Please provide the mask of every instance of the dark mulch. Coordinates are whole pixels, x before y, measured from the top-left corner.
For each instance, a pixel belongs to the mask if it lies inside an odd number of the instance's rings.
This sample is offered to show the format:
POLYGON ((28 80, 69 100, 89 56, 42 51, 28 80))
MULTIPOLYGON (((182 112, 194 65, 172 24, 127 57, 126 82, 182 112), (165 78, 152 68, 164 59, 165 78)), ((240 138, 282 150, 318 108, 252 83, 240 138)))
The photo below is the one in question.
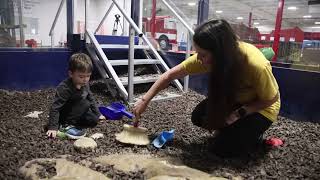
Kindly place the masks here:
MULTIPOLYGON (((122 125, 130 120, 103 122, 93 129, 88 130, 88 135, 98 132, 104 133, 105 138, 97 140, 98 147, 95 151, 78 152, 73 147, 73 140, 48 139, 42 128, 47 122, 48 110, 54 94, 53 88, 39 91, 27 92, 0 91, 0 174, 0 179, 22 179, 17 170, 27 161, 37 158, 54 158, 68 153, 69 159, 76 162, 93 157, 109 154, 130 152, 156 155, 154 156, 179 158, 182 163, 217 176, 229 177, 234 176, 241 176, 247 179, 320 179, 320 124, 293 121, 285 118, 280 118, 267 133, 268 137, 274 136, 280 138, 286 143, 282 146, 266 151, 262 150, 254 154, 248 159, 221 159, 211 154, 208 150, 208 138, 212 135, 199 128, 193 126, 190 120, 191 111, 204 96, 191 92, 178 99, 162 102, 153 102, 142 118, 142 126, 146 126, 151 137, 163 130, 175 129, 175 137, 174 142, 168 144, 162 149, 158 150, 150 145, 145 147, 121 145, 114 138, 114 134, 122 130, 122 125), (39 119, 22 117, 33 111, 43 111, 39 119)), ((115 179, 143 179, 142 172, 125 174, 110 167, 97 164, 91 164, 90 168, 97 170, 115 179)), ((55 171, 52 164, 45 166, 41 176, 49 177, 53 175, 55 171)), ((104 93, 95 93, 99 103, 108 103, 111 99, 106 97, 104 93)))

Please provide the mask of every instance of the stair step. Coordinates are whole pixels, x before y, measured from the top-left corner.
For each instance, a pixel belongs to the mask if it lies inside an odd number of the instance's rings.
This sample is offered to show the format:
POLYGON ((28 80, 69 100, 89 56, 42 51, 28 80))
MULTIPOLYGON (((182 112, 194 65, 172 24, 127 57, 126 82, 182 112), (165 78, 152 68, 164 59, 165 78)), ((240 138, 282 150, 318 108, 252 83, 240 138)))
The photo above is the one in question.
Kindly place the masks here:
MULTIPOLYGON (((129 45, 117 44, 100 44, 101 48, 106 49, 129 49, 129 45)), ((135 45, 134 48, 137 49, 149 49, 149 46, 145 45, 135 45)))
MULTIPOLYGON (((138 65, 151 64, 159 64, 162 63, 158 60, 154 59, 134 59, 134 65, 138 65)), ((117 60, 110 60, 108 61, 112 64, 111 65, 115 66, 128 65, 128 59, 121 59, 117 60)))
MULTIPOLYGON (((158 79, 160 75, 158 74, 154 74, 150 75, 146 75, 138 76, 134 76, 133 82, 134 84, 138 84, 147 83, 154 82, 158 79)), ((120 80, 124 86, 128 85, 128 78, 127 76, 123 76, 118 78, 120 79, 120 80)))
MULTIPOLYGON (((183 95, 172 92, 164 92, 166 93, 159 94, 154 97, 151 101, 161 101, 168 100, 180 97, 183 95)), ((143 95, 140 96, 136 98, 134 98, 134 102, 136 102, 143 97, 141 96, 143 95)))
POLYGON ((155 96, 151 101, 160 101, 167 100, 179 97, 183 96, 182 95, 174 93, 171 93, 167 92, 166 94, 160 95, 155 96))

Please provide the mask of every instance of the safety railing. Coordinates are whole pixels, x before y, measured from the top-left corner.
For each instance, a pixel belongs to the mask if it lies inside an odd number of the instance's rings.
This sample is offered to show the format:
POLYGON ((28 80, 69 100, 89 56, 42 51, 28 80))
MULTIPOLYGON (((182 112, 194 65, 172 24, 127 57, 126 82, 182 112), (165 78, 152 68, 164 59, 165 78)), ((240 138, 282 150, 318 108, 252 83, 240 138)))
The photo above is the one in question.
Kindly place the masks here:
MULTIPOLYGON (((119 10, 123 15, 126 20, 128 21, 131 26, 135 31, 137 34, 138 32, 139 37, 142 38, 145 43, 149 46, 151 51, 156 58, 156 59, 160 60, 162 67, 167 71, 170 69, 160 55, 148 39, 139 28, 131 18, 131 17, 127 15, 117 2, 116 0, 112 0, 115 5, 116 5, 119 10)), ((183 90, 183 88, 179 81, 178 80, 174 80, 174 84, 179 88, 177 89, 183 90)), ((131 78, 131 82, 133 78, 134 77, 129 77, 129 82, 131 78)), ((130 60, 129 61, 130 63, 130 60)))
MULTIPOLYGON (((187 42, 186 57, 185 57, 186 59, 191 56, 190 55, 191 48, 192 36, 194 35, 194 31, 186 22, 170 5, 166 0, 162 0, 163 3, 175 16, 183 25, 183 26, 187 28, 188 31, 187 36, 187 42)), ((184 90, 185 92, 188 91, 189 81, 189 76, 186 76, 184 79, 184 90)))
POLYGON ((51 38, 51 46, 53 49, 54 45, 54 31, 56 24, 61 12, 62 8, 65 3, 65 0, 61 0, 59 7, 56 14, 55 18, 53 22, 50 30, 49 35, 51 38))
POLYGON ((107 69, 109 73, 112 77, 116 83, 119 88, 121 93, 124 97, 128 97, 128 94, 125 88, 121 82, 119 78, 113 68, 108 59, 104 53, 103 50, 98 42, 95 37, 93 33, 88 30, 86 30, 86 36, 87 36, 97 52, 97 54, 99 57, 99 58, 103 60, 107 67, 107 69))
POLYGON ((111 4, 106 13, 102 19, 94 33, 95 35, 97 33, 103 24, 105 20, 111 11, 114 6, 114 4, 112 1, 111 4))
MULTIPOLYGON (((129 52, 128 67, 128 93, 124 88, 120 80, 116 81, 122 92, 129 100, 133 98, 133 62, 134 58, 132 53, 134 48, 133 37, 136 34, 133 32, 136 32, 146 45, 149 46, 151 53, 160 61, 163 68, 166 72, 170 69, 157 51, 149 40, 143 33, 141 29, 137 26, 133 20, 124 10, 118 3, 116 0, 112 0, 111 4, 107 11, 100 22, 94 33, 95 35, 99 31, 105 20, 110 13, 115 4, 116 6, 126 20, 129 22, 130 26, 129 36, 130 40, 129 48, 129 52)), ((174 9, 164 0, 162 0, 163 2, 168 8, 179 20, 188 30, 187 39, 187 49, 186 58, 190 56, 191 44, 191 38, 194 33, 192 29, 174 9)), ((188 89, 189 78, 188 76, 184 78, 184 86, 182 86, 178 80, 174 80, 174 84, 181 90, 187 91, 188 89)), ((102 50, 100 46, 95 41, 94 45, 102 58, 106 63, 107 59, 102 50)), ((92 35, 86 28, 86 33, 91 41, 91 42, 95 40, 93 33, 92 35)), ((114 72, 114 76, 117 77, 117 76, 114 72)), ((86 18, 88 15, 86 12, 86 18)), ((110 64, 109 62, 105 64, 110 64)))

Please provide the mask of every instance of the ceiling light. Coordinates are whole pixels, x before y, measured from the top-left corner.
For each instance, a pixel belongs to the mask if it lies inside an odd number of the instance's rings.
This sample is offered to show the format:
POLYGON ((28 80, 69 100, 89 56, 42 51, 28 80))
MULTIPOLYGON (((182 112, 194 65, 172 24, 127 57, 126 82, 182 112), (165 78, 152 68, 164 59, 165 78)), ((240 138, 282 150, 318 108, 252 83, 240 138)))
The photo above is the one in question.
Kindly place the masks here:
POLYGON ((319 25, 320 23, 320 22, 315 22, 316 25, 319 25))
POLYGON ((286 9, 291 10, 296 10, 298 8, 294 6, 291 6, 286 9))
POLYGON ((195 6, 197 4, 195 2, 191 2, 187 4, 190 6, 195 6))
POLYGON ((257 22, 252 23, 255 25, 259 25, 261 23, 257 22))
POLYGON ((222 13, 224 11, 218 10, 214 12, 218 13, 222 13))
POLYGON ((238 20, 243 20, 243 17, 237 17, 238 20))
POLYGON ((313 26, 315 27, 310 27, 313 29, 320 29, 320 26, 313 26))
POLYGON ((311 18, 313 16, 309 15, 304 15, 303 18, 311 18))

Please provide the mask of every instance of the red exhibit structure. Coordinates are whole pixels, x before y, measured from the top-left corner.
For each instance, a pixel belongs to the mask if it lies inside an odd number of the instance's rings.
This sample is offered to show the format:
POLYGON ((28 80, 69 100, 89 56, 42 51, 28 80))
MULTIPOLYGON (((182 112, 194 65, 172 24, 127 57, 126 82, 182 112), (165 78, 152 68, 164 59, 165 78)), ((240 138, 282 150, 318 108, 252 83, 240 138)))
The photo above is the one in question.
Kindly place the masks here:
MULTIPOLYGON (((305 38, 305 34, 299 27, 295 27, 291 29, 284 29, 280 30, 279 34, 280 36, 280 40, 284 42, 290 42, 288 41, 295 42, 303 42, 303 41, 305 38)), ((273 31, 269 34, 261 34, 261 35, 263 38, 263 40, 269 42, 269 41, 273 41, 272 37, 275 37, 275 31, 273 31)))

